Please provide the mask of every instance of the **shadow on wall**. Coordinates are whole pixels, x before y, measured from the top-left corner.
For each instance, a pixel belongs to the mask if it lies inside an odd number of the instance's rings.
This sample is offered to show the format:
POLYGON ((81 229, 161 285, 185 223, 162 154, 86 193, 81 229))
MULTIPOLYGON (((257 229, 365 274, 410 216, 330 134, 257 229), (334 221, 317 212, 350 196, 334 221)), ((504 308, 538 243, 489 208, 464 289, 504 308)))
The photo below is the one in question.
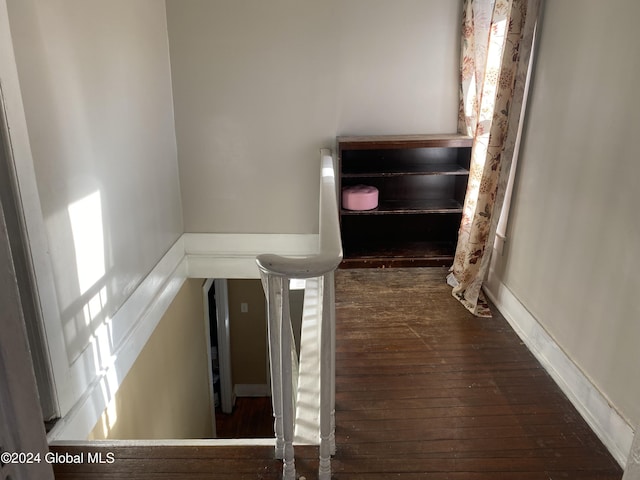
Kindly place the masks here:
POLYGON ((85 365, 85 375, 88 380, 106 371, 106 376, 102 380, 102 391, 105 403, 109 405, 108 414, 108 427, 112 428, 117 420, 117 414, 114 410, 113 396, 119 385, 119 380, 115 368, 108 368, 114 363, 114 343, 111 319, 109 313, 110 306, 109 275, 103 217, 103 208, 100 190, 97 190, 68 205, 65 219, 73 241, 64 246, 72 251, 62 257, 75 259, 74 265, 67 265, 67 279, 72 278, 71 271, 75 265, 75 283, 60 284, 59 300, 72 299, 71 303, 61 304, 61 320, 68 359, 70 365, 81 358, 86 349, 90 349, 92 355, 83 361, 91 363, 85 365))

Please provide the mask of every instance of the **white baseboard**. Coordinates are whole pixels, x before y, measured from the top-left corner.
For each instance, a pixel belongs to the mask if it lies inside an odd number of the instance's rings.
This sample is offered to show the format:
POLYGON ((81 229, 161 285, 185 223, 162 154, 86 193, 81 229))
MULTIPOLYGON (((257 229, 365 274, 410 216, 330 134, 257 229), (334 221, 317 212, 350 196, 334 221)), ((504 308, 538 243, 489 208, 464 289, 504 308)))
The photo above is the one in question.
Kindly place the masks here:
POLYGON ((134 447, 138 448, 143 447, 198 447, 245 446, 266 446, 275 447, 276 442, 275 437, 271 438, 221 439, 216 438, 212 439, 185 439, 131 440, 102 440, 80 441, 75 440, 71 441, 50 441, 49 446, 70 447, 84 447, 82 448, 94 447, 109 448, 134 447))
POLYGON ((485 286, 485 292, 529 349, 562 390, 619 464, 624 468, 633 439, 633 429, 615 409, 598 389, 566 354, 535 318, 509 289, 490 274, 485 286))

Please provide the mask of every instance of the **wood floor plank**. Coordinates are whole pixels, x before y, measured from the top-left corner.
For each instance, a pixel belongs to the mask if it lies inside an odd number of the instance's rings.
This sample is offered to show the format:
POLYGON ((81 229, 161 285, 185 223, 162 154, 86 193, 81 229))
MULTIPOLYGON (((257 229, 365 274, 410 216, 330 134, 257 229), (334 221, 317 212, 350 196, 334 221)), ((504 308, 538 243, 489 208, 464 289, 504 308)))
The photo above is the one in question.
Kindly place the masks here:
POLYGON ((335 478, 376 478, 517 479, 621 479, 621 470, 563 394, 499 314, 492 319, 477 319, 458 305, 444 281, 446 269, 340 270, 337 275, 337 315, 336 400, 339 450, 334 461, 335 478))
POLYGON ((232 438, 273 438, 274 434, 274 423, 272 409, 272 402, 270 397, 237 397, 231 413, 226 414, 217 409, 215 414, 216 420, 216 428, 217 438, 231 439, 232 438))
MULTIPOLYGON (((445 282, 446 269, 435 268, 339 270, 336 274, 336 430, 337 452, 332 461, 333 480, 620 480, 623 472, 607 450, 498 312, 492 319, 475 318, 456 302, 445 282)), ((56 465, 57 479, 72 480, 276 479, 281 479, 281 462, 274 460, 272 447, 194 447, 117 448, 117 462, 112 465, 56 465)), ((317 479, 317 447, 296 447, 297 475, 317 479)), ((257 418, 250 415, 241 428, 250 430, 257 418)))

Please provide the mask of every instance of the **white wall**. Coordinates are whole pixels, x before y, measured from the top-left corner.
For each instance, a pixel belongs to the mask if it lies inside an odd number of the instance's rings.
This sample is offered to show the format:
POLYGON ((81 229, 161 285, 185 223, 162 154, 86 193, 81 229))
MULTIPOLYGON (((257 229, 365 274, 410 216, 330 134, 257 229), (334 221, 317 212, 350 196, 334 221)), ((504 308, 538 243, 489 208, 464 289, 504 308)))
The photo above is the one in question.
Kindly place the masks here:
MULTIPOLYGON (((114 0, 107 2, 72 0, 8 0, 9 16, 24 106, 48 252, 56 305, 45 305, 49 340, 54 343, 60 335, 67 367, 78 363, 90 345, 93 335, 122 305, 183 232, 176 151, 165 5, 158 0, 114 0)), ((82 385, 71 385, 54 359, 58 389, 80 389, 66 394, 60 399, 63 414, 82 393, 82 385)), ((95 364, 109 359, 103 350, 101 358, 83 359, 79 370, 86 384, 101 366, 95 364)), ((56 347, 53 356, 62 353, 56 347)))
POLYGON ((312 233, 317 231, 318 191, 317 149, 334 146, 336 134, 360 134, 452 133, 457 127, 460 2, 445 0, 277 0, 266 2, 259 0, 167 0, 167 7, 185 232, 255 233, 312 233))
POLYGON ((640 76, 640 58, 637 54, 640 34, 634 23, 640 16, 640 4, 635 0, 619 0, 605 3, 595 0, 567 0, 560 2, 546 2, 540 45, 508 231, 507 252, 496 264, 500 280, 520 301, 631 426, 640 423, 640 382, 637 370, 640 363, 640 306, 638 302, 640 227, 638 212, 637 184, 640 178, 640 164, 634 140, 640 130, 640 105, 637 93, 637 80, 640 76))

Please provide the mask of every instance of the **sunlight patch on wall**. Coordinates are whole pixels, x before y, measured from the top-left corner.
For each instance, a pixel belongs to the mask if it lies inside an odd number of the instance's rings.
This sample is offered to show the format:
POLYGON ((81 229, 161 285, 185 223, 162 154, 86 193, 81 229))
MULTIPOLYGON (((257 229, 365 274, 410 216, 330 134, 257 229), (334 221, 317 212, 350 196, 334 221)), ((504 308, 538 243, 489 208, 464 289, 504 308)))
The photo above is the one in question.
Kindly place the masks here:
POLYGON ((69 205, 68 210, 73 236, 77 267, 78 281, 81 295, 85 293, 101 279, 105 274, 104 245, 101 193, 97 191, 69 205))
POLYGON ((113 368, 110 368, 102 379, 100 383, 104 400, 107 406, 105 410, 102 414, 99 422, 101 425, 103 436, 104 438, 108 438, 111 431, 115 426, 118 420, 117 401, 115 394, 119 386, 118 378, 113 368))
POLYGON ((89 344, 92 351, 95 371, 99 378, 104 402, 108 407, 103 416, 103 426, 106 432, 110 431, 117 421, 115 393, 120 385, 114 366, 114 361, 111 319, 105 316, 105 310, 108 300, 106 282, 105 247, 101 196, 98 190, 67 206, 72 232, 77 273, 79 295, 83 302, 82 311, 84 318, 84 326, 90 334, 89 344), (100 321, 97 327, 91 324, 100 321))
MULTIPOLYGON (((69 205, 68 210, 74 244, 78 283, 81 296, 85 295, 89 290, 94 289, 105 276, 106 270, 101 196, 99 190, 69 205)), ((86 326, 90 326, 92 321, 96 319, 105 308, 107 301, 107 287, 103 285, 96 294, 90 297, 83 306, 84 320, 86 326)))
POLYGON ((114 427, 118 419, 117 404, 115 395, 118 390, 120 383, 115 367, 115 362, 117 357, 113 352, 113 346, 111 330, 111 319, 107 318, 97 329, 90 341, 95 366, 96 374, 99 379, 99 383, 103 401, 107 407, 101 416, 101 423, 105 438, 107 438, 110 432, 114 427))

